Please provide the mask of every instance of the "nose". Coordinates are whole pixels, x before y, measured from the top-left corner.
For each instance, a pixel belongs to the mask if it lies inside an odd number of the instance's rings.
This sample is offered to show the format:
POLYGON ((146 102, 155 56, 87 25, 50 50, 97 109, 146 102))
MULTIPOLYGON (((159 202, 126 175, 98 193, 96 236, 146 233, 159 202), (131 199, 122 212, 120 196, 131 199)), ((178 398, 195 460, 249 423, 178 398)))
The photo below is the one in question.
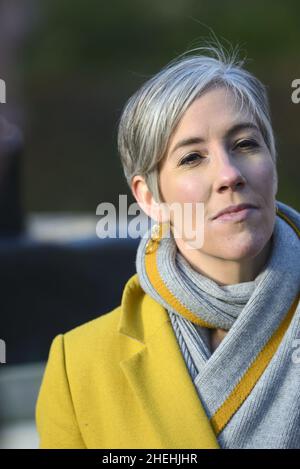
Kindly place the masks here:
POLYGON ((215 153, 216 157, 215 160, 216 164, 214 168, 215 174, 214 176, 215 188, 218 192, 223 192, 229 189, 235 190, 244 186, 246 181, 237 163, 230 154, 224 149, 219 149, 217 153, 215 153))

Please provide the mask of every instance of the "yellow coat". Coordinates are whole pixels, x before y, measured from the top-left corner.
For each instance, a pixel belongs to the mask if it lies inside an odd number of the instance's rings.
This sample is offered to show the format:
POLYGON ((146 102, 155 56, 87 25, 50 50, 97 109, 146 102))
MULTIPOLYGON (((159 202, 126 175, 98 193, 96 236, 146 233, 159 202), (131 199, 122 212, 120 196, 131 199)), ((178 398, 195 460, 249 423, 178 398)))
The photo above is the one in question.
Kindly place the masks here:
POLYGON ((105 448, 109 449, 124 448, 158 448, 162 449, 219 448, 215 434, 194 387, 183 358, 167 313, 163 307, 143 291, 136 274, 127 283, 123 293, 121 305, 109 313, 55 338, 52 344, 36 407, 36 421, 40 439, 40 448, 105 448))

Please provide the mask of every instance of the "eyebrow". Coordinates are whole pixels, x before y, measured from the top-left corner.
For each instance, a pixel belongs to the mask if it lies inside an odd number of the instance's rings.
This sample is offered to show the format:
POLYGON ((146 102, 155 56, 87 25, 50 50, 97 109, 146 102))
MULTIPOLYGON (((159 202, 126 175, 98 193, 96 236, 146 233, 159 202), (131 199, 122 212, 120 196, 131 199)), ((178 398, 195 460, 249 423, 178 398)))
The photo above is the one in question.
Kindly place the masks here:
MULTIPOLYGON (((243 122, 237 124, 233 126, 226 132, 225 137, 227 138, 232 136, 242 130, 248 129, 252 129, 258 131, 259 131, 259 129, 256 124, 255 124, 251 122, 243 122)), ((177 149, 194 144, 205 143, 205 139, 201 137, 189 137, 187 138, 179 141, 175 146, 171 152, 172 155, 177 149)))

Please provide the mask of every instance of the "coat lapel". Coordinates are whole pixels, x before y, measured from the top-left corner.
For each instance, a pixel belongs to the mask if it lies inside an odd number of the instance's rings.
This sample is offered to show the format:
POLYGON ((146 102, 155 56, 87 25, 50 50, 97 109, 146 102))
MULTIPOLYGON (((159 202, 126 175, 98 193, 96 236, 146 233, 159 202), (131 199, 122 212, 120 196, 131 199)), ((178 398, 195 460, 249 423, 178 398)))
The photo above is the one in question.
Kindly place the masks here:
POLYGON ((122 313, 119 325, 119 332, 135 342, 131 355, 120 362, 120 366, 124 373, 135 395, 143 409, 147 419, 155 435, 155 440, 160 442, 162 448, 218 448, 219 446, 214 432, 193 384, 181 353, 166 310, 141 289, 136 273, 127 283, 122 298, 122 313))

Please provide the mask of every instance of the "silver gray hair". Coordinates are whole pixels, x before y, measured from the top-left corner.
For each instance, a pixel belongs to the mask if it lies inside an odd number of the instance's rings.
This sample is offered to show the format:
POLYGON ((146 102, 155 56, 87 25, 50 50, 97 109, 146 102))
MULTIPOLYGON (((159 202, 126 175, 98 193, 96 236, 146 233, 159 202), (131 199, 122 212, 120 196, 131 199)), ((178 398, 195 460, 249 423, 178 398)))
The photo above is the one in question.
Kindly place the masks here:
POLYGON ((132 179, 136 175, 141 175, 144 179, 156 202, 162 202, 159 186, 158 169, 160 161, 164 158, 170 138, 181 118, 193 101, 214 87, 220 87, 224 86, 233 93, 235 97, 241 104, 241 109, 245 106, 258 126, 275 164, 277 155, 271 120, 269 104, 266 88, 253 74, 243 68, 244 60, 237 60, 235 51, 228 54, 222 47, 210 46, 196 48, 197 54, 189 55, 183 54, 171 62, 158 73, 147 81, 126 103, 120 119, 118 133, 118 148, 127 182, 130 188, 132 179))

